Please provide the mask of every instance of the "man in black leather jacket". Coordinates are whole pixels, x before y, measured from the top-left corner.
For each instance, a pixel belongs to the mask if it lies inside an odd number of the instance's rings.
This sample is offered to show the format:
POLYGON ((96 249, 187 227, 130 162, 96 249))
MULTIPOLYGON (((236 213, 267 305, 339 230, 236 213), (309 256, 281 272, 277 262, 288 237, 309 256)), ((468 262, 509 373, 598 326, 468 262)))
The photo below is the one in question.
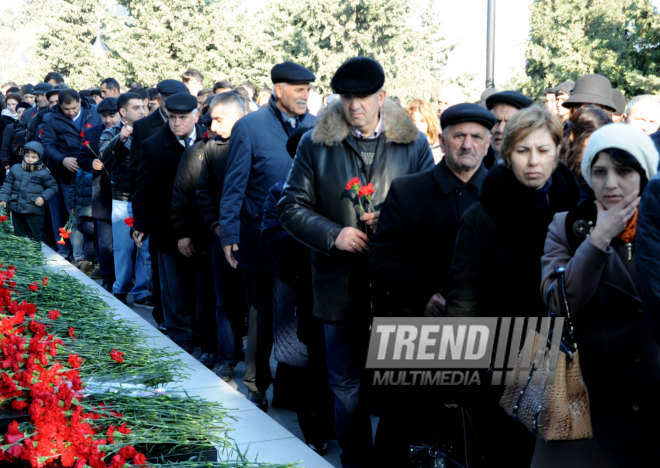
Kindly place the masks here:
POLYGON ((282 225, 297 240, 311 249, 314 298, 314 314, 324 321, 329 383, 335 395, 335 424, 336 434, 342 448, 342 465, 347 466, 368 466, 371 443, 371 425, 361 392, 361 380, 365 362, 371 312, 367 253, 370 235, 376 230, 380 207, 394 178, 432 168, 433 162, 430 148, 425 136, 418 131, 404 109, 385 97, 383 69, 375 60, 358 56, 341 65, 332 79, 332 88, 342 97, 319 116, 315 129, 303 135, 278 208, 282 225), (359 198, 355 186, 361 186, 364 194, 359 198))

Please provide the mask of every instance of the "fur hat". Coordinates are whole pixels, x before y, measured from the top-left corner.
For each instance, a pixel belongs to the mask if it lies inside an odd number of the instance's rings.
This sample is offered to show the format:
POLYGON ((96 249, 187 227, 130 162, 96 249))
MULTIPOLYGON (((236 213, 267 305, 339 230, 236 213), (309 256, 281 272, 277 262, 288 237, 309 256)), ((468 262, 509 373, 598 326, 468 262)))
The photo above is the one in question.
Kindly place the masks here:
POLYGON ((581 165, 582 174, 590 188, 593 188, 591 176, 591 168, 593 159, 599 152, 611 148, 615 148, 623 150, 631 154, 639 163, 644 170, 649 181, 657 172, 659 158, 658 153, 651 138, 640 130, 627 124, 620 123, 606 125, 596 130, 591 136, 584 153, 581 165))

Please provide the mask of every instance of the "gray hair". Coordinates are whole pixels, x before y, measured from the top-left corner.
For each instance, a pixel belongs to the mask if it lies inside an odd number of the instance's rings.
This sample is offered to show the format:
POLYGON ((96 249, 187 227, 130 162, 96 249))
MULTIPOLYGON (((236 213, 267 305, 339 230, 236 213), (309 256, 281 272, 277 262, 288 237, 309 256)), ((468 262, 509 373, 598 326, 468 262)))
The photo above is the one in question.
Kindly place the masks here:
POLYGON ((660 114, 660 96, 649 94, 639 95, 634 97, 628 104, 625 111, 626 115, 629 115, 633 107, 639 103, 647 102, 654 103, 658 107, 658 111, 660 114))

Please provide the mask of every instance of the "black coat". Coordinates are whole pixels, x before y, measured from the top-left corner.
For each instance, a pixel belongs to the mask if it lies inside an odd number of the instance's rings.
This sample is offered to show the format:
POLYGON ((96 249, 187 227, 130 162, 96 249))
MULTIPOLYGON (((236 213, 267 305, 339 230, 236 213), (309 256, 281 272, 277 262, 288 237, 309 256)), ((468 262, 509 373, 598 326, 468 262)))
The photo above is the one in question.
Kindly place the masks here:
POLYGON ((106 126, 102 124, 83 130, 83 142, 88 141, 90 142, 89 148, 85 146, 81 146, 77 159, 79 167, 85 171, 93 175, 92 184, 91 204, 92 208, 92 216, 97 219, 110 221, 112 212, 111 184, 107 172, 107 167, 98 171, 92 168, 93 160, 100 156, 99 147, 99 139, 106 126))
MULTIPOLYGON (((152 235, 152 241, 156 241, 157 248, 162 252, 171 253, 177 253, 177 238, 171 220, 172 195, 174 182, 182 155, 185 149, 170 129, 169 125, 165 125, 160 131, 144 141, 135 192, 133 196, 134 230, 152 235)), ((204 131, 201 126, 196 125, 197 136, 196 141, 200 140, 204 131)))
POLYGON ((370 245, 370 268, 374 281, 385 294, 374 297, 379 300, 375 307, 375 315, 407 316, 423 316, 424 308, 433 294, 439 293, 446 297, 447 291, 447 277, 452 257, 460 220, 466 210, 477 201, 477 195, 487 174, 485 167, 481 166, 468 183, 464 183, 451 172, 443 159, 432 170, 399 178, 394 180, 381 210, 378 229, 370 245))
POLYGON ((447 311, 450 316, 542 316, 546 311, 539 289, 541 281, 541 258, 548 227, 555 213, 568 210, 576 205, 579 199, 579 190, 577 182, 566 166, 561 163, 553 174, 547 198, 548 205, 540 210, 537 206, 538 198, 534 195, 534 191, 521 185, 507 166, 496 166, 487 175, 479 196, 479 203, 471 207, 465 214, 459 230, 449 276, 449 293, 447 299, 447 311))
POLYGON ((335 240, 342 229, 348 226, 364 230, 364 224, 358 221, 357 201, 352 193, 344 188, 353 177, 359 177, 363 184, 372 183, 375 191, 371 199, 376 210, 380 209, 392 182, 397 177, 430 169, 434 166, 431 151, 426 137, 418 131, 404 109, 387 99, 381 111, 383 130, 369 179, 359 149, 339 103, 331 105, 319 118, 314 129, 303 135, 281 199, 277 206, 282 225, 297 240, 312 249, 312 273, 315 297, 314 312, 316 316, 329 320, 347 320, 353 318, 366 317, 370 312, 370 296, 366 254, 347 253, 334 248, 335 240))
POLYGON ((191 238, 195 249, 197 253, 210 252, 209 234, 203 223, 200 209, 196 199, 196 191, 203 168, 205 147, 207 142, 200 140, 192 146, 186 149, 182 155, 173 185, 171 207, 171 222, 177 239, 191 238))
POLYGON ((214 231, 215 227, 219 225, 220 211, 220 202, 226 171, 229 140, 223 140, 218 137, 208 141, 204 148, 204 158, 197 191, 197 200, 204 223, 210 231, 214 231))
POLYGON ((157 110, 146 117, 133 123, 133 128, 130 161, 128 165, 128 170, 125 178, 122 178, 122 184, 125 190, 132 194, 136 188, 137 175, 141 157, 143 150, 143 145, 144 141, 155 134, 163 128, 166 122, 163 118, 161 112, 157 110))
POLYGON ((77 158, 81 147, 82 139, 82 132, 86 129, 102 123, 100 116, 95 109, 89 109, 83 100, 81 107, 81 126, 79 130, 73 121, 62 113, 59 106, 44 115, 43 120, 43 137, 42 142, 45 152, 45 162, 58 182, 71 183, 73 173, 63 167, 63 160, 67 157, 77 158))

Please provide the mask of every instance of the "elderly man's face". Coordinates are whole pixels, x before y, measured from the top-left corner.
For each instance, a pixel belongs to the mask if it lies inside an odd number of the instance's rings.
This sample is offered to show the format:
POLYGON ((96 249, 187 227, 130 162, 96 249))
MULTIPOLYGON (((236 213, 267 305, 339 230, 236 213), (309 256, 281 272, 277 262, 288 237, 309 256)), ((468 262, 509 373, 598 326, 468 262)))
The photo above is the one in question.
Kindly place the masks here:
POLYGON ((492 147, 498 154, 502 144, 502 137, 507 122, 519 109, 508 104, 498 103, 493 106, 492 112, 496 118, 496 122, 492 130, 492 147))
POLYGON ((307 111, 307 102, 309 98, 309 83, 299 84, 279 83, 275 85, 275 92, 278 100, 277 105, 287 114, 291 116, 304 115, 307 111))
POLYGON ((630 125, 640 129, 645 133, 649 135, 657 131, 660 126, 660 102, 654 102, 641 100, 632 107, 625 121, 630 125))
POLYGON ((171 131, 178 137, 186 137, 191 133, 198 119, 198 112, 178 113, 169 112, 169 123, 171 131))
POLYGON ((371 134, 376 129, 379 118, 379 112, 384 102, 386 95, 385 90, 381 90, 376 93, 367 96, 345 95, 340 96, 341 102, 346 118, 351 126, 359 130, 362 134, 367 135, 371 134))
POLYGON ((473 122, 462 122, 451 126, 447 130, 440 134, 440 139, 445 152, 445 161, 450 170, 456 174, 467 173, 474 171, 479 167, 488 150, 488 146, 491 138, 488 129, 479 123, 473 122))

